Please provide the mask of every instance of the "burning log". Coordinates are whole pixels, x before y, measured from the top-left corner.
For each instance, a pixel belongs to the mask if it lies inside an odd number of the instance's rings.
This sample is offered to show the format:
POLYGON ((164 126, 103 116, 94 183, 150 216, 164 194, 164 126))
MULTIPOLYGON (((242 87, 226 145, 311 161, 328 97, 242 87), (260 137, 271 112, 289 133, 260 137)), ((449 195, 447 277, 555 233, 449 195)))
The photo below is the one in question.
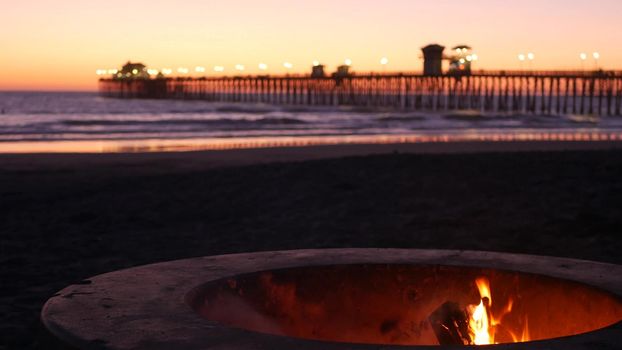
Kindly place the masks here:
POLYGON ((467 312, 456 303, 452 302, 446 302, 429 316, 428 320, 435 333, 440 345, 467 345, 472 344, 471 338, 469 334, 469 317, 467 312))

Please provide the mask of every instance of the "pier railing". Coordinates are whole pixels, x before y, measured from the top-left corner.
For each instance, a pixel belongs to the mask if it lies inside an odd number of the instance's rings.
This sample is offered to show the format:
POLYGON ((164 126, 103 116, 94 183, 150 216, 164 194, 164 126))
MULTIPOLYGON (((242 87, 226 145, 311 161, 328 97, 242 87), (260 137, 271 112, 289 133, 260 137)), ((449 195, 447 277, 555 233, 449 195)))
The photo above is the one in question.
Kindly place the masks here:
POLYGON ((197 99, 211 101, 323 106, 349 106, 418 111, 478 110, 484 112, 501 112, 551 114, 565 114, 622 115, 622 72, 520 72, 500 71, 496 72, 480 72, 466 76, 447 75, 441 76, 428 76, 401 73, 376 75, 370 74, 331 78, 314 78, 298 76, 248 76, 226 77, 176 78, 141 80, 105 79, 100 80, 100 92, 103 96, 120 98, 187 99, 197 99))

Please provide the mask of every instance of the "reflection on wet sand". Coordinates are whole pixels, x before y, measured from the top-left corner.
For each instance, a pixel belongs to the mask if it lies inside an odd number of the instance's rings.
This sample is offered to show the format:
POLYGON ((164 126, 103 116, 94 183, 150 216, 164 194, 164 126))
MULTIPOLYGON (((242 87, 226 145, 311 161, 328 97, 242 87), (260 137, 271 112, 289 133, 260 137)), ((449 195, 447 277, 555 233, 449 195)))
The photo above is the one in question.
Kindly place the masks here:
POLYGON ((111 140, 77 141, 0 142, 0 153, 124 153, 147 152, 172 152, 212 150, 249 149, 260 148, 299 147, 329 145, 398 144, 433 143, 471 142, 611 142, 622 141, 622 132, 558 132, 528 131, 526 132, 510 132, 489 133, 469 132, 454 134, 433 134, 371 135, 282 137, 185 139, 111 140))

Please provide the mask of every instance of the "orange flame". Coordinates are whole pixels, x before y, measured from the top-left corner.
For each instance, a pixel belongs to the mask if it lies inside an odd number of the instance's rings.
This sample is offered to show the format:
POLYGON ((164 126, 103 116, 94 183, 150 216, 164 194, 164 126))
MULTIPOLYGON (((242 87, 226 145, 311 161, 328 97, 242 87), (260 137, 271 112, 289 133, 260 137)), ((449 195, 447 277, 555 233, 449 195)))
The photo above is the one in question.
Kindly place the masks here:
POLYGON ((510 331, 509 332, 510 336, 511 336, 514 342, 526 342, 530 340, 530 338, 528 326, 528 320, 529 319, 525 318, 525 321, 521 336, 520 338, 514 333, 510 331))
POLYGON ((469 306, 468 310, 470 315, 469 325, 470 335, 472 340, 475 345, 484 345, 493 344, 494 337, 489 333, 490 326, 490 322, 487 314, 488 314, 485 306, 483 300, 478 306, 469 306))
POLYGON ((489 308, 492 302, 489 284, 488 280, 484 278, 479 278, 475 281, 478 288, 481 300, 480 304, 476 306, 470 305, 467 309, 469 316, 469 328, 470 334, 473 344, 478 345, 483 345, 494 344, 494 335, 491 331, 492 325, 492 320, 489 316, 489 308))
MULTIPOLYGON (((466 308, 469 315, 469 332, 473 345, 484 345, 495 344, 495 329, 500 326, 504 316, 512 312, 514 300, 510 298, 506 306, 499 315, 495 317, 491 312, 492 300, 490 284, 487 278, 480 277, 476 279, 475 283, 479 291, 481 300, 479 305, 470 305, 466 308)), ((525 342, 530 340, 528 325, 526 317, 520 339, 514 332, 508 331, 514 342, 525 342)))

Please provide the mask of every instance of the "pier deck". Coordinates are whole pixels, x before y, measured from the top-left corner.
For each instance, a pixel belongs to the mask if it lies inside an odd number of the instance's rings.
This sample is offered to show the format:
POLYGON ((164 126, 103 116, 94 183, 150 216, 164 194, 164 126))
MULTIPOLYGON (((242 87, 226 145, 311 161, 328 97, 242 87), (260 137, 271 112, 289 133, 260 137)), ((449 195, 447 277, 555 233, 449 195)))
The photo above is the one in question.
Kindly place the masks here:
POLYGON ((407 111, 428 110, 433 111, 472 110, 486 112, 504 112, 542 114, 572 114, 620 116, 622 112, 622 72, 485 72, 463 76, 452 75, 434 76, 425 76, 417 74, 369 74, 335 78, 311 78, 307 76, 246 76, 224 77, 173 78, 141 80, 137 79, 101 79, 99 87, 102 96, 118 98, 190 99, 211 101, 320 106, 355 106, 375 108, 387 108, 407 111))

